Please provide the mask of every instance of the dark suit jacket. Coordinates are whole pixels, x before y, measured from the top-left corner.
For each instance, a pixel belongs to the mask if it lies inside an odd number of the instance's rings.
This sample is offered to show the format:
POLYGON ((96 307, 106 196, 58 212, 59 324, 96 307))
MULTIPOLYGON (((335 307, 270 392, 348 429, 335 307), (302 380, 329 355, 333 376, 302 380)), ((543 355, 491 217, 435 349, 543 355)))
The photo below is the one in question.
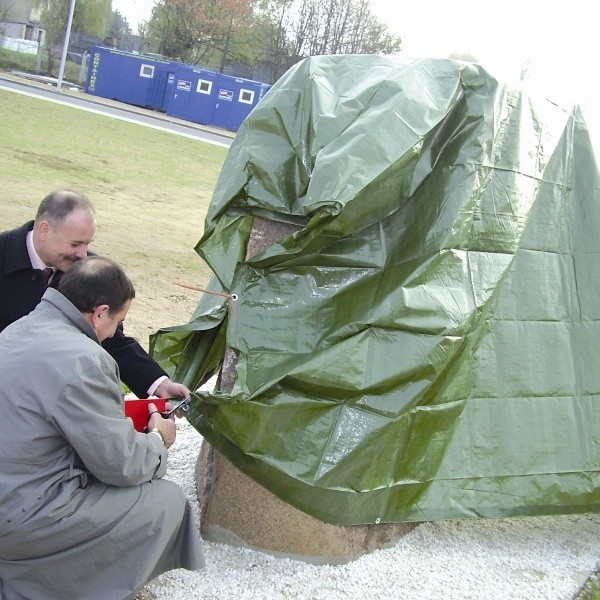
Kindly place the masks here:
MULTIPOLYGON (((0 331, 16 320, 32 311, 39 302, 44 291, 41 279, 41 271, 32 268, 26 245, 26 235, 33 226, 33 220, 18 228, 0 233, 0 331)), ((147 397, 147 390, 157 378, 167 374, 150 357, 135 339, 125 335, 122 329, 118 329, 114 337, 104 341, 102 345, 111 354, 118 364, 122 381, 139 397, 147 397)), ((55 288, 63 273, 57 270, 51 284, 55 288)))

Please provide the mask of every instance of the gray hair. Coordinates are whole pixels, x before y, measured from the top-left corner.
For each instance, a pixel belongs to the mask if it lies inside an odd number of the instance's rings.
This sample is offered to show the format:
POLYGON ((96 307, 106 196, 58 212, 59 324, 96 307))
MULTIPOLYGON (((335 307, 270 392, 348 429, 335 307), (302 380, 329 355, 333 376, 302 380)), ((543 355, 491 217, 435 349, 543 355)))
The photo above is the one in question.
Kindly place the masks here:
POLYGON ((75 210, 87 210, 91 215, 95 215, 95 210, 90 200, 84 195, 71 190, 55 190, 43 199, 39 207, 35 218, 36 222, 43 220, 54 222, 59 222, 63 220, 75 210))

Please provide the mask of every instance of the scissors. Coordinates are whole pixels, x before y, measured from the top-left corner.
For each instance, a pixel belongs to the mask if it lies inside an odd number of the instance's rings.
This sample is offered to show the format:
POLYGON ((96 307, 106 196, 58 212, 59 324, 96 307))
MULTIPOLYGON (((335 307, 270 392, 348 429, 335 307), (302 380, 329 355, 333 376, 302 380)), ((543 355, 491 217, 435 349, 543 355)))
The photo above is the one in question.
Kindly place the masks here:
POLYGON ((169 410, 164 412, 160 412, 161 416, 166 419, 171 417, 176 411, 180 410, 187 411, 191 405, 191 397, 187 396, 173 408, 169 410))

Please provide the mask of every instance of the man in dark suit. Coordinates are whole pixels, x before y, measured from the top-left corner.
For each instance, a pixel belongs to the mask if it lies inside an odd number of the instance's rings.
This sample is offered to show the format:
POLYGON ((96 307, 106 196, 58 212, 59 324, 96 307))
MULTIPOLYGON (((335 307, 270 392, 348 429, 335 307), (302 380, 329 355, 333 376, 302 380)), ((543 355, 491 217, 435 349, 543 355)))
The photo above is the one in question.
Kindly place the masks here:
MULTIPOLYGON (((76 262, 87 256, 89 244, 93 241, 96 229, 95 210, 88 198, 78 193, 66 189, 50 193, 40 204, 35 219, 15 229, 0 233, 0 331, 16 320, 32 311, 39 302, 48 284, 55 288, 63 274, 76 262)), ((152 395, 163 397, 186 397, 190 392, 184 385, 171 381, 165 372, 144 350, 137 341, 125 334, 121 327, 112 338, 106 340, 102 345, 117 362, 122 380, 136 396, 143 398, 152 395)))

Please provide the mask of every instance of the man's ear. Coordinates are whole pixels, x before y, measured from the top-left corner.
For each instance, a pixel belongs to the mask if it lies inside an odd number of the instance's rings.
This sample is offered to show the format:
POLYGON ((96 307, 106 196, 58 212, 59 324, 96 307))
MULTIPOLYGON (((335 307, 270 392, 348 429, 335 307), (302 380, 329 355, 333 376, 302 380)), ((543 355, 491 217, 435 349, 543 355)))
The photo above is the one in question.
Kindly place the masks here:
POLYGON ((91 323, 94 330, 97 330, 101 323, 103 318, 107 318, 109 311, 109 305, 105 304, 96 307, 91 316, 91 323))
POLYGON ((45 240, 50 229, 51 225, 48 220, 43 220, 36 225, 38 233, 40 239, 45 241, 45 240))

